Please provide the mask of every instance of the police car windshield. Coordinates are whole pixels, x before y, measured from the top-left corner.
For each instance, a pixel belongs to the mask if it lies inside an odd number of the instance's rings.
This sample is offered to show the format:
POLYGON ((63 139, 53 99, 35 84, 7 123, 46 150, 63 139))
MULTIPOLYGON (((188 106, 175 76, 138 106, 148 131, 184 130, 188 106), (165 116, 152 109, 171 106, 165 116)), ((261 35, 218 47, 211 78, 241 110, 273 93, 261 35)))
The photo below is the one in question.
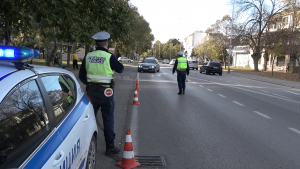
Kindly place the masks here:
POLYGON ((142 62, 145 63, 155 63, 157 62, 153 59, 146 59, 142 62))

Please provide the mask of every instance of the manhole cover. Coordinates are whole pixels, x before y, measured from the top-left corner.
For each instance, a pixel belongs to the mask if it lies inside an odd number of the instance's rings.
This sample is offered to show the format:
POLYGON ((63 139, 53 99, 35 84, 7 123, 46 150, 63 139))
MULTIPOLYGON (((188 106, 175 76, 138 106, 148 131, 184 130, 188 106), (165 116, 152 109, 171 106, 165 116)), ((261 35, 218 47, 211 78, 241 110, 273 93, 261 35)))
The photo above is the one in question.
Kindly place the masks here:
POLYGON ((142 167, 143 166, 147 166, 160 167, 165 167, 166 165, 165 161, 163 156, 135 156, 136 161, 140 163, 142 167))

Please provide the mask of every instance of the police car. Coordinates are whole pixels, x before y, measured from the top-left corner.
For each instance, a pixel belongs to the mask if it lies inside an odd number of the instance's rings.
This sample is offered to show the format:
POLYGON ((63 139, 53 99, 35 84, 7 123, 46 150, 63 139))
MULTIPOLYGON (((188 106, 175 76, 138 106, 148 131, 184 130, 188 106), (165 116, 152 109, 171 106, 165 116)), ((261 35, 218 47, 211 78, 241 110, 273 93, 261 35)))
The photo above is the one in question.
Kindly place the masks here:
POLYGON ((95 168, 96 152, 97 126, 94 114, 93 108, 88 98, 84 93, 74 75, 69 71, 59 68, 34 65, 27 64, 24 60, 29 60, 39 55, 38 51, 26 47, 6 46, 0 46, 0 151, 0 169, 13 168, 38 169, 44 168, 47 169, 68 169, 95 168))

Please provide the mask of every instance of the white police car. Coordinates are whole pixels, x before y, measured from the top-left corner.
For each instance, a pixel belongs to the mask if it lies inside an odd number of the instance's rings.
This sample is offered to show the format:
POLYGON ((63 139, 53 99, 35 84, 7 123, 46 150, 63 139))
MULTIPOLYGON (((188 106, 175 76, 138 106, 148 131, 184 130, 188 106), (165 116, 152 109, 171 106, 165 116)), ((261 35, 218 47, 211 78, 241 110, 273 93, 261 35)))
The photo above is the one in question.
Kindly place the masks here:
POLYGON ((97 126, 92 105, 87 97, 84 93, 75 77, 72 73, 64 69, 44 66, 30 65, 20 62, 34 56, 38 56, 39 52, 26 47, 0 46, 0 151, 0 169, 13 168, 41 169, 39 168, 52 169, 95 168, 96 152, 97 126))

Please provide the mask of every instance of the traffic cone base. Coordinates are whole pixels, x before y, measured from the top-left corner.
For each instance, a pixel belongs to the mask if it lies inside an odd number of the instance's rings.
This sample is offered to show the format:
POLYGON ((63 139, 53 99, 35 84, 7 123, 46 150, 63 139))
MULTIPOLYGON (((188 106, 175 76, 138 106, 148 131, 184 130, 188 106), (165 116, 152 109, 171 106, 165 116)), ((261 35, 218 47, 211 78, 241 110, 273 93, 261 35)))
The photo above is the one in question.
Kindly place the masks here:
POLYGON ((124 169, 131 169, 140 166, 141 164, 135 161, 135 157, 134 156, 132 140, 130 132, 130 129, 127 129, 126 138, 124 147, 124 151, 122 161, 117 163, 117 167, 118 166, 124 169))

